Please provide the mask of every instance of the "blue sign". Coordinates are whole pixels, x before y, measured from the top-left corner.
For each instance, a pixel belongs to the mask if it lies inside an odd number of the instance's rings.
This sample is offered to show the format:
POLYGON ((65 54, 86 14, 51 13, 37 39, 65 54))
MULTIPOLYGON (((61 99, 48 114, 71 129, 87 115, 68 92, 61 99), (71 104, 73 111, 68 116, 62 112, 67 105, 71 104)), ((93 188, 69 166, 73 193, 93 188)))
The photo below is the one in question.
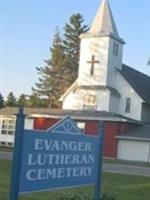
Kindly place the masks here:
POLYGON ((100 157, 102 157, 102 154, 100 146, 102 144, 101 140, 102 140, 101 136, 88 136, 80 130, 77 126, 75 122, 68 117, 60 121, 54 126, 46 131, 30 130, 24 130, 23 148, 22 152, 21 161, 21 167, 19 189, 19 193, 33 192, 36 191, 51 190, 69 187, 81 186, 85 185, 96 184, 99 171, 99 165, 100 157))

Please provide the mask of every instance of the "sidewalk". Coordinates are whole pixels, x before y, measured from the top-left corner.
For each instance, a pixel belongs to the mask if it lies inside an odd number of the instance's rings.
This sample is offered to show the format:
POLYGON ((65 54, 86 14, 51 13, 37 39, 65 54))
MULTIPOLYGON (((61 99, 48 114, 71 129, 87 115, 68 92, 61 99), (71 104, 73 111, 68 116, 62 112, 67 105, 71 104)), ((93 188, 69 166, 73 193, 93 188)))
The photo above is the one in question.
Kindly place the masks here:
POLYGON ((127 165, 121 164, 109 164, 103 163, 103 171, 107 172, 116 173, 123 174, 134 175, 138 175, 143 176, 150 177, 150 167, 138 166, 127 165))

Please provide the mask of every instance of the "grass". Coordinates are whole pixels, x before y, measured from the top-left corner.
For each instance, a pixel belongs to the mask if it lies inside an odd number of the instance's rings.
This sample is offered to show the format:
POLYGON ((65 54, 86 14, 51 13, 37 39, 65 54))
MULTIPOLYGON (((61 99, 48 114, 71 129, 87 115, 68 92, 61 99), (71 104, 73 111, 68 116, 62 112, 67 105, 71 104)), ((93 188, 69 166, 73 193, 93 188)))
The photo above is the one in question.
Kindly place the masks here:
POLYGON ((10 185, 9 186, 10 168, 10 163, 12 162, 8 161, 0 160, 0 200, 4 200, 8 199, 8 192, 10 185))
MULTIPOLYGON (((113 194, 116 198, 116 200, 149 200, 150 198, 150 178, 146 177, 137 176, 133 176, 117 174, 107 173, 103 173, 103 192, 110 193, 108 194, 113 194)), ((78 193, 88 194, 92 196, 93 188, 91 187, 84 187, 80 188, 72 189, 61 190, 63 191, 45 192, 32 194, 28 195, 24 195, 20 196, 19 200, 58 200, 63 196, 70 196, 74 194, 80 194, 78 193)), ((7 200, 9 195, 9 186, 10 172, 10 168, 11 162, 9 161, 0 160, 0 199, 3 200, 7 200)))

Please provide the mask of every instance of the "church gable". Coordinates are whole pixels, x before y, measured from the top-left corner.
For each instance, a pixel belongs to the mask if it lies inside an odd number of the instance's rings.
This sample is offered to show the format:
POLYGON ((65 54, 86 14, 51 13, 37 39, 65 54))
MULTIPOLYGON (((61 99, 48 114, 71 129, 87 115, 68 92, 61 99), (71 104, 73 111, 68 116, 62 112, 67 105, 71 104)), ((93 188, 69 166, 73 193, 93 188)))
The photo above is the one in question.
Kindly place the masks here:
POLYGON ((122 75, 118 70, 116 82, 116 87, 119 92, 120 92, 121 96, 119 100, 118 108, 118 113, 124 116, 132 118, 137 120, 141 120, 142 104, 143 100, 142 99, 138 94, 132 87, 128 82, 122 75))
POLYGON ((120 72, 121 74, 125 79, 131 86, 136 92, 143 100, 146 103, 150 103, 150 76, 148 76, 130 67, 126 65, 123 65, 122 71, 121 69, 120 72))

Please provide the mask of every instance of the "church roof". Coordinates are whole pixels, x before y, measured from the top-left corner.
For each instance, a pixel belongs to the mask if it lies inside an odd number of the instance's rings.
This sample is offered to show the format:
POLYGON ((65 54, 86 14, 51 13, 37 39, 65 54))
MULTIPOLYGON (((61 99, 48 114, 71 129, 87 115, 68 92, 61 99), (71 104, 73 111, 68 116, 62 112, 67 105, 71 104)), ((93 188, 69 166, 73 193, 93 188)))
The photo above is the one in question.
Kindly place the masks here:
MULTIPOLYGON (((44 108, 24 108, 24 113, 25 113, 27 118, 38 118, 42 117, 47 118, 62 118, 66 116, 70 116, 72 119, 79 120, 95 120, 110 121, 123 122, 127 122, 135 124, 141 124, 141 122, 124 116, 114 113, 105 111, 101 111, 83 110, 64 110, 60 109, 44 108)), ((14 107, 6 107, 0 109, 0 117, 15 117, 18 112, 18 109, 20 108, 14 107)))
POLYGON ((144 74, 128 66, 123 64, 122 70, 120 70, 121 75, 125 78, 125 79, 132 87, 136 92, 146 103, 150 103, 150 76, 144 74))

